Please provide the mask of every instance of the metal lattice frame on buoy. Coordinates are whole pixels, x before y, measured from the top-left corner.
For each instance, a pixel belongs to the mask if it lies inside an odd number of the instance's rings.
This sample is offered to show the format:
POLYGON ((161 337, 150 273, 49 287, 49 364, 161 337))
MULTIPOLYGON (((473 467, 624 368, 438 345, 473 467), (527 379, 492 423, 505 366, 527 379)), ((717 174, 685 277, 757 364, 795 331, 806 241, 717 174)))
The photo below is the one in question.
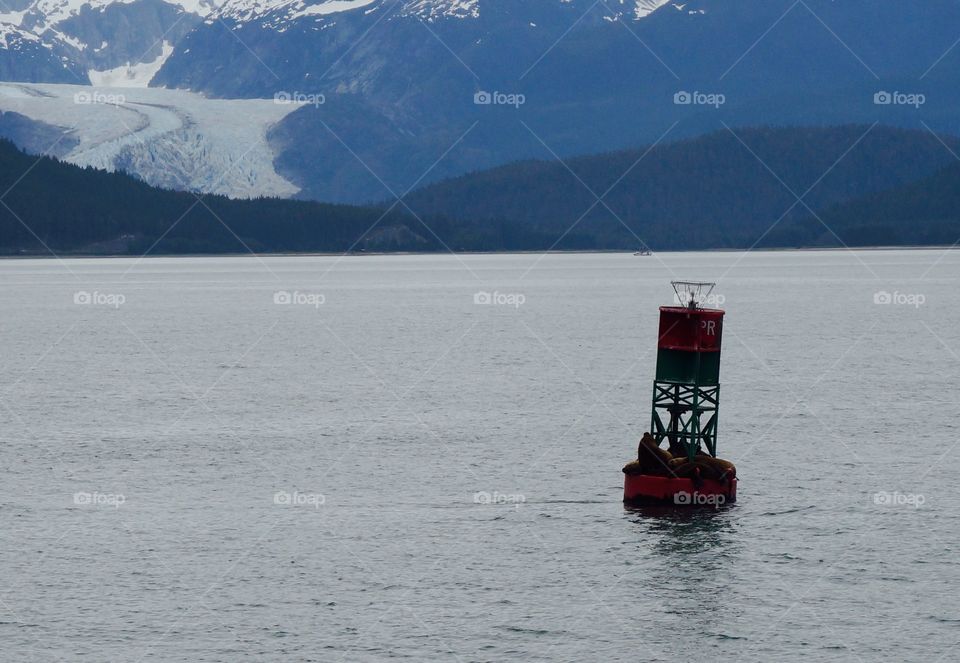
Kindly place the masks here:
POLYGON ((658 444, 667 438, 672 448, 683 448, 691 461, 703 447, 712 456, 716 457, 719 402, 719 375, 722 326, 724 310, 702 308, 715 286, 714 282, 674 281, 672 285, 676 296, 676 306, 661 306, 656 377, 654 382, 651 421, 651 432, 658 444))
POLYGON ((675 293, 677 305, 693 309, 700 308, 710 295, 715 287, 716 283, 708 282, 684 281, 671 281, 671 285, 675 293))

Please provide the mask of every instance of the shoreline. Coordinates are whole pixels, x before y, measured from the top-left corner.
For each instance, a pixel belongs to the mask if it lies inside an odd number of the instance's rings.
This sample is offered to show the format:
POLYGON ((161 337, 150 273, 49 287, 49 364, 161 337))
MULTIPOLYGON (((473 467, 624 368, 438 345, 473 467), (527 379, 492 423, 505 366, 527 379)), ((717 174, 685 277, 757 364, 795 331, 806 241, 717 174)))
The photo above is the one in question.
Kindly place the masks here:
MULTIPOLYGON (((54 260, 127 259, 142 260, 162 258, 253 258, 302 257, 349 257, 432 256, 559 255, 588 255, 605 254, 634 255, 635 251, 616 249, 592 249, 588 250, 545 250, 486 251, 378 252, 289 252, 263 253, 241 252, 236 253, 158 254, 141 255, 121 254, 58 254, 0 255, 0 261, 11 260, 54 260)), ((960 250, 960 242, 949 245, 835 247, 806 247, 726 248, 655 251, 650 255, 637 257, 651 258, 666 254, 705 253, 768 253, 791 252, 840 252, 863 251, 904 251, 908 250, 939 251, 960 250)))

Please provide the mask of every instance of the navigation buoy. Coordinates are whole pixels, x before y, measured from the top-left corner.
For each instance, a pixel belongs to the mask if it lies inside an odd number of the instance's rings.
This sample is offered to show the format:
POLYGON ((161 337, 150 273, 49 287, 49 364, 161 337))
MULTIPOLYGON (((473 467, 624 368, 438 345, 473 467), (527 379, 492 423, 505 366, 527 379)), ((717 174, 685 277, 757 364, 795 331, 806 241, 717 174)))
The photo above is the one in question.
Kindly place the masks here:
POLYGON ((736 470, 733 464, 717 457, 717 438, 720 385, 719 381, 722 328, 725 310, 703 307, 714 287, 714 283, 673 281, 677 305, 660 307, 658 351, 652 402, 650 431, 641 439, 636 460, 625 465, 624 502, 630 505, 667 504, 681 506, 717 506, 735 501, 737 488, 736 470), (669 449, 659 447, 665 440, 669 449))

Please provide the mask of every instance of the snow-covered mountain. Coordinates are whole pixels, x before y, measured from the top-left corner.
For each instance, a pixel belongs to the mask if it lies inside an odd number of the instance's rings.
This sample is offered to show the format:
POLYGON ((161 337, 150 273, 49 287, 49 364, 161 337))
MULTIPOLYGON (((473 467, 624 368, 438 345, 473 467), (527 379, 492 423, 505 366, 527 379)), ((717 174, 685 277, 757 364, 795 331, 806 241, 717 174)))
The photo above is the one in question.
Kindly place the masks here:
POLYGON ((64 82, 87 84, 94 80, 122 83, 128 80, 144 86, 143 72, 136 73, 141 65, 151 65, 154 74, 177 42, 214 10, 213 0, 9 0, 0 5, 0 35, 4 48, 0 53, 0 76, 4 80, 31 82, 64 82), (118 74, 121 67, 136 72, 128 76, 118 74))
MULTIPOLYGON (((146 86, 193 91, 191 105, 217 100, 224 117, 245 112, 230 99, 298 99, 310 101, 256 130, 265 132, 279 175, 304 197, 347 202, 382 200, 415 185, 519 159, 560 157, 632 147, 659 139, 691 136, 728 126, 877 122, 960 132, 960 49, 955 48, 960 25, 960 4, 953 0, 905 3, 900 0, 752 0, 5 0, 12 3, 0 17, 0 80, 95 84, 100 87, 146 86), (881 90, 924 93, 927 103, 921 108, 874 104, 874 95, 881 90), (694 101, 723 98, 713 106, 694 101)), ((153 157, 159 174, 165 160, 174 158, 173 173, 182 167, 159 140, 153 157)), ((56 125, 80 131, 64 116, 56 125)), ((22 118, 0 126, 14 126, 22 134, 22 118)), ((192 182, 197 178, 176 176, 175 182, 192 182)))
MULTIPOLYGON (((308 195, 316 195, 291 160, 288 148, 301 140, 282 127, 283 119, 298 105, 266 106, 267 114, 249 116, 250 105, 230 100, 281 96, 360 101, 355 118, 359 125, 380 121, 378 108, 388 111, 387 128, 400 118, 415 119, 406 106, 393 101, 421 79, 433 78, 449 66, 450 50, 473 44, 518 62, 517 54, 501 47, 493 36, 519 30, 530 48, 541 49, 575 21, 598 23, 609 29, 612 22, 643 20, 669 0, 603 0, 603 11, 593 11, 596 0, 10 0, 0 15, 0 80, 33 83, 90 84, 95 95, 112 88, 184 88, 200 93, 168 99, 125 93, 125 102, 110 111, 105 105, 72 106, 64 87, 7 87, 0 95, 0 111, 14 112, 0 124, 0 133, 35 149, 60 131, 68 132, 69 140, 58 143, 63 156, 74 163, 111 169, 122 167, 155 184, 238 195, 292 195, 306 186, 308 195), (225 125, 238 126, 249 121, 252 135, 270 134, 286 155, 276 155, 266 148, 256 154, 268 160, 265 168, 218 184, 207 177, 231 158, 225 125), (273 171, 275 156, 289 179, 273 171), (224 126, 198 119, 224 117, 224 126), (365 42, 364 37, 376 29, 380 33, 365 42)), ((490 74, 496 76, 503 65, 494 62, 490 74)))
MULTIPOLYGON (((396 19, 409 18, 434 22, 449 19, 478 19, 485 10, 481 0, 10 0, 0 5, 0 79, 30 82, 62 82, 144 86, 176 49, 181 39, 199 25, 238 28, 251 27, 281 34, 303 25, 308 31, 331 28, 344 19, 389 13, 396 19)), ((643 18, 669 0, 608 0, 616 17, 643 18)), ((546 0, 557 5, 569 5, 582 0, 546 0)), ((485 0, 493 8, 496 3, 485 0)))
MULTIPOLYGON (((270 16, 269 26, 282 30, 287 29, 290 22, 305 18, 326 24, 354 12, 366 14, 392 12, 396 18, 412 17, 433 21, 445 19, 478 19, 488 11, 499 12, 503 6, 489 0, 312 0, 227 0, 214 12, 213 17, 243 23, 257 21, 270 16)), ((612 14, 638 20, 643 18, 671 0, 610 0, 607 4, 612 14)), ((580 0, 541 0, 541 5, 576 5, 580 0)))

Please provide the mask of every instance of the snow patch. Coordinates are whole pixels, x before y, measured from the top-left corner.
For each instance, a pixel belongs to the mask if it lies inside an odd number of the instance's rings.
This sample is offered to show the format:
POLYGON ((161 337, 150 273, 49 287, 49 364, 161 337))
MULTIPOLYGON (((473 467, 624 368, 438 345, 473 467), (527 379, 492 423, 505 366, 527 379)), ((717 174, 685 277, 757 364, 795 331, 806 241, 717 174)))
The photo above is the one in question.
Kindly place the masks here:
POLYGON ((151 80, 174 51, 173 45, 164 40, 161 50, 161 54, 151 62, 131 64, 104 71, 88 70, 88 76, 93 86, 106 87, 146 88, 151 80))
POLYGON ((634 17, 638 20, 644 18, 664 5, 668 4, 672 0, 636 0, 636 5, 634 11, 634 17))
POLYGON ((395 4, 401 5, 400 16, 414 16, 428 20, 443 18, 479 18, 479 0, 406 0, 394 2, 385 2, 385 0, 322 0, 311 2, 307 0, 227 0, 222 6, 217 15, 221 18, 229 18, 239 22, 246 22, 270 16, 280 23, 270 23, 274 27, 280 27, 283 22, 305 17, 320 17, 360 10, 367 14, 374 12, 382 6, 392 9, 395 4))
POLYGON ((414 15, 431 20, 439 18, 478 18, 480 14, 479 0, 413 0, 404 7, 404 14, 414 15))
MULTIPOLYGON (((10 11, 0 12, 0 24, 11 24, 16 26, 20 26, 24 17, 28 10, 23 10, 21 11, 10 11)), ((0 5, 0 8, 7 9, 5 5, 0 5)))
POLYGON ((378 0, 326 0, 328 1, 306 7, 291 15, 290 18, 297 18, 302 16, 319 15, 328 15, 362 8, 370 5, 378 0))
POLYGON ((23 30, 11 24, 0 24, 0 46, 6 49, 13 49, 19 44, 29 41, 32 42, 39 42, 40 38, 29 32, 23 30))
POLYGON ((674 0, 609 0, 605 5, 606 9, 610 10, 613 16, 605 16, 606 20, 613 22, 626 18, 634 20, 642 20, 661 7, 673 1, 674 0), (615 9, 619 5, 623 10, 615 9))
MULTIPOLYGON (((85 8, 92 10, 104 11, 108 6, 115 4, 135 4, 140 0, 35 0, 29 8, 23 12, 17 12, 22 15, 28 13, 43 17, 42 24, 35 27, 34 31, 41 35, 45 29, 56 25, 66 19, 77 15, 85 8)), ((163 0, 168 4, 179 7, 185 12, 205 16, 213 12, 218 4, 215 0, 163 0)))

